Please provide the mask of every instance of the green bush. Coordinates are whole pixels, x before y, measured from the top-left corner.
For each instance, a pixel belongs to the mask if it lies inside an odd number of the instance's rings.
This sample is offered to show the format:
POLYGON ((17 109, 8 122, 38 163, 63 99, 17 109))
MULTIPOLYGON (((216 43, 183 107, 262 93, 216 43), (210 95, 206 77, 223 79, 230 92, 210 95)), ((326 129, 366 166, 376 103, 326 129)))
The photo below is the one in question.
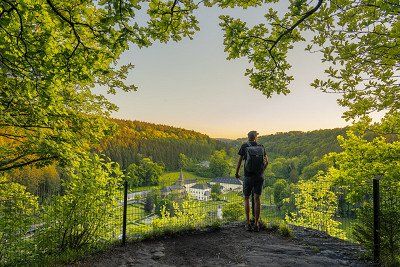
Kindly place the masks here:
POLYGON ((223 219, 226 221, 237 221, 243 218, 244 216, 244 208, 242 203, 240 202, 230 202, 223 207, 222 211, 223 215, 223 219))
POLYGON ((281 236, 286 237, 293 237, 293 233, 292 230, 289 225, 283 222, 281 222, 278 227, 278 232, 281 236))
POLYGON ((335 220, 335 215, 338 209, 338 200, 336 194, 332 190, 333 184, 332 177, 327 175, 328 176, 316 176, 314 180, 300 181, 297 185, 298 192, 295 193, 295 199, 296 211, 286 216, 285 219, 288 223, 300 226, 307 227, 319 230, 336 237, 344 239, 346 238, 344 233, 340 228, 341 223, 335 220))
POLYGON ((118 187, 121 183, 121 173, 113 164, 104 162, 97 156, 88 156, 73 168, 78 171, 69 170, 69 177, 65 184, 65 195, 55 197, 50 205, 45 207, 42 219, 45 225, 37 235, 38 246, 41 254, 48 256, 57 256, 63 253, 74 254, 74 251, 88 251, 117 238, 115 231, 120 225, 120 221, 115 211, 121 196, 118 195, 118 187))
POLYGON ((265 226, 267 231, 274 232, 275 232, 284 237, 293 237, 294 235, 292 230, 288 224, 285 221, 281 220, 274 220, 270 222, 265 226))
POLYGON ((0 265, 8 265, 21 264, 30 259, 33 255, 33 249, 32 239, 28 233, 28 231, 34 223, 34 216, 38 206, 37 197, 27 192, 25 187, 17 183, 10 182, 5 176, 0 176, 0 265))
POLYGON ((175 233, 180 231, 194 229, 199 228, 207 225, 206 218, 206 214, 199 213, 193 205, 190 200, 185 200, 180 206, 177 202, 173 202, 174 212, 173 216, 164 205, 161 210, 161 217, 153 220, 152 224, 154 233, 156 234, 169 233, 175 233))
POLYGON ((129 184, 129 188, 137 187, 159 185, 159 179, 164 170, 164 165, 153 162, 151 158, 141 158, 138 164, 132 163, 127 167, 125 175, 129 184))
POLYGON ((274 201, 276 206, 279 212, 281 210, 284 204, 284 199, 285 199, 290 196, 290 194, 289 185, 287 181, 283 179, 278 179, 273 185, 273 191, 274 201))
POLYGON ((267 223, 265 227, 266 227, 266 230, 272 232, 277 232, 279 229, 279 224, 281 224, 277 221, 270 221, 272 222, 267 223))
MULTIPOLYGON (((392 191, 383 193, 382 196, 380 210, 380 223, 381 245, 381 260, 384 265, 391 266, 400 266, 400 201, 388 201, 388 198, 393 198, 396 194, 395 190, 392 191)), ((372 258, 373 252, 373 209, 371 203, 366 203, 358 210, 356 222, 353 227, 353 233, 355 240, 361 243, 367 249, 369 258, 372 258)), ((398 200, 400 200, 400 195, 397 191, 398 200)), ((396 188, 396 191, 400 190, 396 188)))

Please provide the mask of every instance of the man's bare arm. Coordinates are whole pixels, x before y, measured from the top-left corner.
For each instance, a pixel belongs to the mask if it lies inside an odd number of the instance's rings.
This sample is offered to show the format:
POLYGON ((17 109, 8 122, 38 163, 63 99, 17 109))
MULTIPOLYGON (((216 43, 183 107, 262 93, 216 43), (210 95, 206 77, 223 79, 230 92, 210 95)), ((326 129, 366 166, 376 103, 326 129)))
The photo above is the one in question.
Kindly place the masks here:
POLYGON ((240 177, 239 173, 241 165, 243 158, 243 156, 240 156, 237 164, 236 172, 235 177, 239 179, 240 177))
POLYGON ((263 170, 264 172, 267 167, 269 163, 269 160, 267 155, 265 155, 264 160, 264 168, 263 170))

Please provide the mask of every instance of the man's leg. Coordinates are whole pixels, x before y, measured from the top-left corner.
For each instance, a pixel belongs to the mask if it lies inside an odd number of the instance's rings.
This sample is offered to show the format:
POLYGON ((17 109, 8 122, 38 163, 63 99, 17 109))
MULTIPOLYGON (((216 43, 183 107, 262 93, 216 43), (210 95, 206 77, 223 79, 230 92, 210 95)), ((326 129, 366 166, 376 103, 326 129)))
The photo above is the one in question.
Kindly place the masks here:
POLYGON ((246 222, 249 226, 250 223, 250 209, 249 196, 245 196, 245 208, 246 222))
POLYGON ((246 221, 247 226, 245 227, 249 227, 250 223, 250 204, 249 202, 252 189, 252 185, 251 182, 248 177, 244 177, 243 186, 243 193, 245 201, 244 202, 245 209, 246 221))
POLYGON ((255 223, 256 229, 260 230, 259 229, 259 225, 260 213, 261 208, 260 197, 262 193, 263 181, 264 183, 263 178, 255 180, 255 181, 253 189, 254 197, 254 203, 255 223))
POLYGON ((261 206, 260 203, 260 195, 256 194, 254 194, 254 199, 255 205, 254 209, 255 223, 256 226, 259 226, 260 208, 261 206))
POLYGON ((251 200, 252 214, 252 220, 255 220, 255 212, 254 205, 255 205, 254 198, 254 193, 252 190, 251 196, 251 200))

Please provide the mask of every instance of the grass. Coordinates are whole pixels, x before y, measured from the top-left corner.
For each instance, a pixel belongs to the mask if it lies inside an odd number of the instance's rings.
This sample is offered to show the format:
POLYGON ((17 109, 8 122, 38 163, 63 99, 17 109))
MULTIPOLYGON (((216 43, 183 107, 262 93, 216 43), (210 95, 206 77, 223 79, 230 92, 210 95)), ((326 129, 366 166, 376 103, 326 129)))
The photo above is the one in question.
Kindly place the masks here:
MULTIPOLYGON (((180 174, 180 172, 167 172, 163 174, 162 174, 159 179, 159 185, 155 186, 146 186, 131 188, 133 189, 128 191, 132 192, 130 193, 135 192, 151 190, 155 190, 160 189, 164 187, 173 185, 178 179, 180 174)), ((190 172, 183 171, 183 175, 185 180, 188 179, 194 179, 199 183, 204 183, 211 180, 209 178, 198 176, 190 172)))
POLYGON ((261 210, 261 218, 267 221, 267 222, 272 221, 283 221, 285 217, 285 215, 281 212, 278 211, 274 209, 267 209, 265 208, 261 210))
MULTIPOLYGON (((261 218, 264 222, 279 225, 279 223, 281 223, 285 222, 285 214, 282 212, 277 211, 273 209, 269 209, 265 208, 261 210, 261 218)), ((354 219, 346 218, 335 218, 341 223, 339 227, 346 235, 346 240, 348 240, 352 242, 355 242, 355 240, 352 233, 352 229, 354 221, 354 219)))
MULTIPOLYGON (((139 220, 143 218, 147 215, 142 204, 128 204, 127 207, 127 217, 128 223, 130 222, 139 220)), ((118 206, 115 211, 118 219, 122 218, 123 208, 123 206, 118 206)))
POLYGON ((290 238, 294 237, 294 234, 292 230, 288 224, 283 220, 281 219, 277 219, 279 220, 272 220, 266 223, 265 226, 267 231, 277 233, 281 236, 286 238, 290 238))
POLYGON ((144 209, 143 205, 137 204, 132 204, 127 206, 127 218, 128 222, 137 221, 144 218, 147 215, 144 209))
POLYGON ((129 189, 129 191, 130 193, 143 191, 152 190, 160 189, 162 187, 159 185, 155 186, 149 186, 135 187, 131 189, 129 189))
MULTIPOLYGON (((164 187, 173 185, 177 180, 179 178, 180 172, 167 172, 160 176, 159 181, 159 186, 164 187)), ((204 182, 210 180, 210 178, 202 177, 196 175, 190 172, 183 171, 183 176, 185 180, 188 179, 194 179, 198 182, 204 182)))
POLYGON ((227 201, 243 201, 243 199, 241 191, 232 191, 221 195, 221 199, 223 199, 227 201))
POLYGON ((346 218, 339 218, 341 219, 336 219, 341 223, 339 227, 345 234, 348 240, 355 242, 355 240, 353 236, 352 229, 353 231, 353 224, 355 220, 356 219, 346 218))

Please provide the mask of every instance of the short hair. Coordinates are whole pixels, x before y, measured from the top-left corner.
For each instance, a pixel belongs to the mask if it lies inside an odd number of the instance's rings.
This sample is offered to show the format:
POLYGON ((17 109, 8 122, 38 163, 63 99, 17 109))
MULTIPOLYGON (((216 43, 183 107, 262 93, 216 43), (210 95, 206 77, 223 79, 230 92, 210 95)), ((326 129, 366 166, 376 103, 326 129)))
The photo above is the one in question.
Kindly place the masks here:
POLYGON ((251 130, 248 134, 248 138, 250 139, 254 139, 258 136, 258 132, 254 130, 252 132, 251 130))

